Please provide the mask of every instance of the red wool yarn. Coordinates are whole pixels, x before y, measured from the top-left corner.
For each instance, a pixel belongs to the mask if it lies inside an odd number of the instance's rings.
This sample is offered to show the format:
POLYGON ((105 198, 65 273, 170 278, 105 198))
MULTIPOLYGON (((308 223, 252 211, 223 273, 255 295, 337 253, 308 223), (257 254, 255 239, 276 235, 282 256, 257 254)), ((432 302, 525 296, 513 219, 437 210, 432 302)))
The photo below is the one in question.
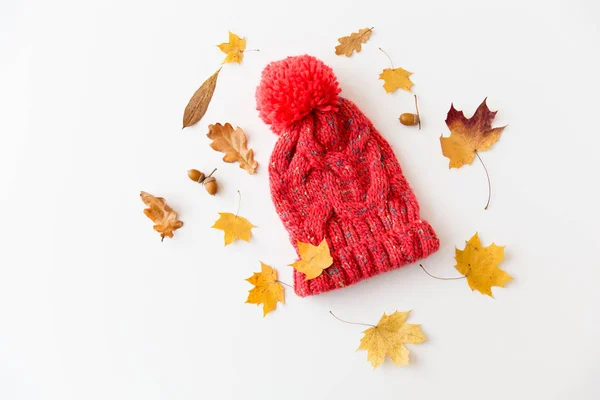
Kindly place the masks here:
POLYGON ((297 249, 297 240, 317 246, 324 238, 327 242, 334 262, 320 277, 306 281, 304 273, 294 270, 294 289, 299 296, 308 296, 351 285, 369 277, 412 263, 439 250, 439 241, 430 224, 420 218, 418 203, 402 172, 390 146, 354 103, 339 96, 340 89, 332 69, 313 56, 304 55, 287 58, 270 64, 264 69, 256 94, 258 114, 279 137, 271 156, 269 170, 271 194, 277 212, 290 235, 291 242, 297 249))

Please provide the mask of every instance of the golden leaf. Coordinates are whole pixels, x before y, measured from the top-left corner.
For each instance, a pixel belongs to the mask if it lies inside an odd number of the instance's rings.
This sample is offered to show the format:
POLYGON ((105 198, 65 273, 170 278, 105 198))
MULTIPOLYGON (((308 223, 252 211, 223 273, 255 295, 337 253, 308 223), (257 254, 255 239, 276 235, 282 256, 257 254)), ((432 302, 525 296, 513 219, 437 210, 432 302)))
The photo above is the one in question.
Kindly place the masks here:
POLYGON ((284 288, 278 280, 278 278, 276 270, 269 266, 261 262, 261 272, 254 273, 253 276, 247 279, 245 279, 256 287, 250 290, 246 303, 255 304, 263 304, 263 316, 276 309, 277 302, 284 303, 284 288))
POLYGON ((408 344, 417 344, 427 341, 421 330, 419 325, 405 323, 409 315, 410 311, 406 312, 395 312, 388 316, 384 313, 377 325, 364 331, 364 336, 361 340, 358 350, 367 350, 367 360, 376 368, 383 362, 386 356, 389 356, 396 365, 409 365, 409 350, 403 345, 408 344))
POLYGON ((198 122, 205 114, 214 92, 218 76, 221 69, 219 68, 213 75, 206 80, 194 94, 189 101, 189 102, 184 111, 183 122, 183 128, 191 126, 198 122))
POLYGON ((298 250, 301 259, 290 265, 300 272, 306 275, 305 280, 310 280, 316 278, 322 274, 322 272, 333 264, 333 258, 331 257, 329 247, 325 239, 324 238, 318 246, 314 246, 308 243, 304 243, 297 240, 298 250))
POLYGON ((234 130, 230 123, 223 125, 218 123, 213 125, 209 125, 209 131, 207 136, 214 141, 210 145, 214 150, 225 153, 223 161, 230 163, 238 161, 241 168, 246 170, 249 174, 255 174, 258 164, 254 159, 254 154, 253 150, 247 148, 247 139, 243 130, 239 127, 234 130))
POLYGON ((353 33, 349 36, 346 36, 338 39, 339 44, 336 48, 336 55, 341 55, 343 54, 350 58, 353 52, 361 52, 361 44, 367 42, 372 32, 373 28, 365 28, 360 30, 358 32, 353 33))
POLYGON ((178 220, 178 215, 166 202, 164 198, 154 196, 146 192, 142 191, 140 194, 141 199, 148 208, 144 209, 144 214, 155 223, 154 228, 157 232, 161 233, 161 242, 166 237, 173 238, 173 232, 178 229, 183 225, 183 222, 178 220))
POLYGON ((491 127, 492 122, 496 115, 497 111, 491 112, 487 106, 485 98, 471 118, 467 119, 464 115, 462 111, 457 111, 452 104, 447 116, 446 123, 451 132, 449 137, 440 136, 440 141, 443 155, 449 158, 449 164, 450 168, 458 168, 473 161, 476 152, 487 150, 500 138, 500 135, 506 126, 495 128, 491 127))
POLYGON ((385 68, 378 78, 384 80, 384 84, 383 86, 387 93, 393 92, 399 88, 411 92, 411 88, 413 84, 410 79, 412 72, 407 71, 402 68, 385 68))
POLYGON ((231 213, 219 213, 220 217, 211 228, 219 229, 224 231, 224 242, 226 246, 238 239, 240 239, 249 242, 252 234, 252 228, 256 227, 245 218, 231 213))
POLYGON ((246 47, 246 42, 245 38, 241 38, 235 34, 229 31, 229 43, 222 43, 218 45, 219 49, 223 52, 227 54, 225 59, 223 60, 222 64, 234 62, 241 63, 243 59, 243 53, 246 47))
POLYGON ((465 275, 470 288, 492 297, 491 286, 503 287, 507 283, 513 279, 508 273, 498 267, 498 265, 504 258, 504 246, 498 246, 493 243, 487 247, 482 247, 477 233, 467 242, 464 250, 455 249, 455 258, 457 263, 455 267, 461 274, 465 275))

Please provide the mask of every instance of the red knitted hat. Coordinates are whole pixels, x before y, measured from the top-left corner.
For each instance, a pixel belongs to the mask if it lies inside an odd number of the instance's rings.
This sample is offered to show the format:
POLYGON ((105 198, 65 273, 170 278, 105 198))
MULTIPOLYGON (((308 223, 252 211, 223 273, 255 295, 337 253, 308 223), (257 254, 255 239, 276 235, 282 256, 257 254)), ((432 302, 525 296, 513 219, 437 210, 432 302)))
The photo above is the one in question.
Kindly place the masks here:
POLYGON ((369 277, 412 263, 435 252, 440 244, 430 224, 420 219, 418 203, 402 172, 390 146, 355 104, 339 96, 338 82, 331 68, 312 56, 305 55, 292 57, 269 64, 264 70, 256 95, 259 115, 279 137, 271 156, 269 170, 271 194, 276 210, 289 233, 292 244, 297 247, 297 240, 315 245, 326 239, 334 262, 320 277, 306 281, 304 273, 294 270, 294 287, 298 296, 308 296, 351 285, 369 277))

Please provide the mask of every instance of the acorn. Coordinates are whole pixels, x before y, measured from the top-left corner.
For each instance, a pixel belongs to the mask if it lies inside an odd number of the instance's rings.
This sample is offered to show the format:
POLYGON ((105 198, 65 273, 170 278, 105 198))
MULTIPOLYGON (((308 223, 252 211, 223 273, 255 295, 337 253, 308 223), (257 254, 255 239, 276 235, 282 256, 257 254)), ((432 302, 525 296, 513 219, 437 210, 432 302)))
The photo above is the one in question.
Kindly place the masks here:
POLYGON ((401 123, 406 126, 414 126, 419 124, 420 120, 419 115, 410 113, 402 113, 399 119, 401 123))
POLYGON ((215 178, 213 177, 209 177, 204 180, 203 184, 206 190, 210 195, 214 195, 217 193, 218 189, 218 185, 215 178))
POLYGON ((400 115, 399 119, 400 123, 406 126, 413 126, 418 125, 419 127, 419 131, 421 128, 421 124, 416 95, 414 95, 415 100, 416 114, 410 113, 404 113, 400 115))
POLYGON ((217 170, 216 168, 207 176, 199 170, 194 169, 188 170, 188 177, 192 180, 201 184, 205 187, 206 191, 211 195, 215 195, 218 191, 218 185, 215 178, 211 176, 217 170))

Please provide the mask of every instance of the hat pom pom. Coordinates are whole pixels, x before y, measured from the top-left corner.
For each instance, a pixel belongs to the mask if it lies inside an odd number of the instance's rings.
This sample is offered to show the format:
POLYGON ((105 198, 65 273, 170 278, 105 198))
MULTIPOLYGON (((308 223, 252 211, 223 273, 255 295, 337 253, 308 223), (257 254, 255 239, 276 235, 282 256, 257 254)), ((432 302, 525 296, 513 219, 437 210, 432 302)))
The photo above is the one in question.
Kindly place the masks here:
POLYGON ((332 69, 313 56, 305 55, 291 57, 271 63, 263 70, 261 82, 256 91, 257 107, 260 116, 266 124, 271 125, 271 129, 278 134, 294 123, 301 120, 315 110, 320 111, 333 111, 337 110, 339 103, 338 95, 341 90, 332 69))

